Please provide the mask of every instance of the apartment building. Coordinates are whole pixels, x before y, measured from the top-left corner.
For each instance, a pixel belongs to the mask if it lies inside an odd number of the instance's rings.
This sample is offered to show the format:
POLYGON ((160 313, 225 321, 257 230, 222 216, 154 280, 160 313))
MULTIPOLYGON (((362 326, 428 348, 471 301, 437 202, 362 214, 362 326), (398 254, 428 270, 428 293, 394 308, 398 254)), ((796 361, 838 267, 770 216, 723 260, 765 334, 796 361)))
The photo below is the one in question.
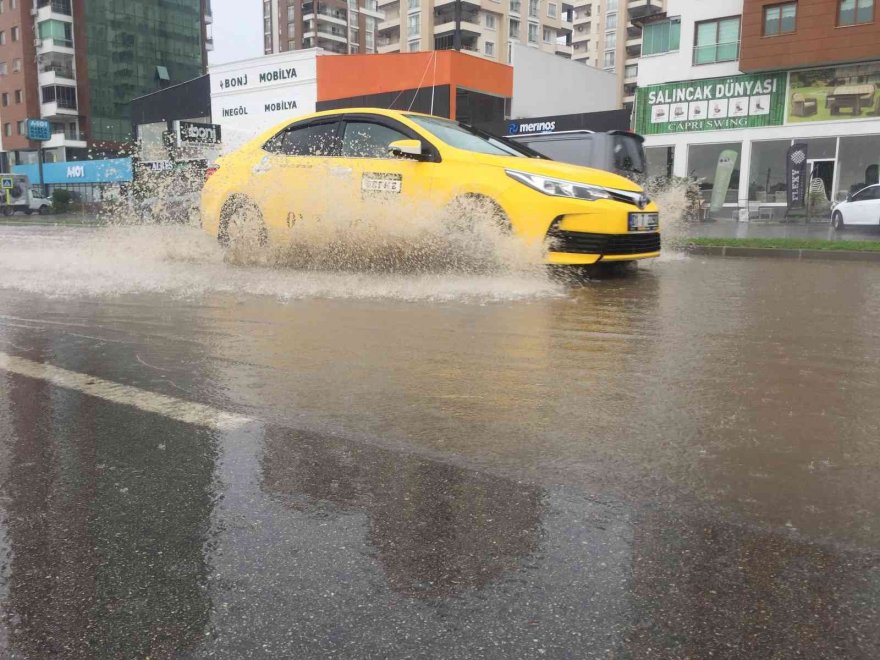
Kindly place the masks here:
POLYGON ((341 54, 376 53, 377 25, 383 17, 376 0, 263 0, 264 54, 270 54, 317 47, 329 52, 341 54))
POLYGON ((179 0, 172 5, 162 0, 140 0, 136 3, 99 0, 0 0, 0 122, 4 167, 35 162, 37 145, 26 138, 26 119, 39 117, 52 122, 52 139, 43 145, 47 162, 84 159, 90 147, 111 151, 131 140, 130 99, 166 85, 196 77, 206 69, 210 27, 209 0, 179 0))
POLYGON ((733 0, 668 0, 666 11, 642 21, 645 45, 639 63, 635 129, 646 136, 646 151, 652 171, 697 178, 710 215, 746 220, 770 218, 801 212, 802 190, 809 189, 811 213, 827 220, 830 204, 865 186, 880 182, 880 13, 873 0, 733 0), (792 166, 803 166, 808 186, 793 184, 792 166))
POLYGON ((638 71, 638 60, 641 54, 642 42, 642 30, 639 19, 662 12, 665 0, 580 0, 574 2, 573 13, 572 59, 616 74, 621 82, 618 101, 625 109, 631 109, 634 102, 638 71))

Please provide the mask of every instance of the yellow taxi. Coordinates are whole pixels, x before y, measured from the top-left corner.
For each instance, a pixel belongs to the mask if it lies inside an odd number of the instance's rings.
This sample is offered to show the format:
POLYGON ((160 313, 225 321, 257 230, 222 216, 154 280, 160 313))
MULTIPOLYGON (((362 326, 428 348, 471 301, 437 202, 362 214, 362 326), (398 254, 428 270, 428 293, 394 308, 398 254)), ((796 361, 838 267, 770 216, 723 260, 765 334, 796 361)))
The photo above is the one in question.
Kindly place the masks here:
POLYGON ((346 109, 314 113, 279 125, 218 160, 210 170, 202 194, 203 226, 225 246, 246 229, 259 232, 263 240, 281 241, 295 229, 295 219, 317 212, 314 200, 322 198, 322 213, 347 189, 358 195, 381 194, 383 198, 427 202, 442 207, 473 199, 486 203, 506 226, 525 241, 546 243, 549 264, 583 265, 657 257, 661 251, 657 208, 635 182, 608 172, 552 161, 525 147, 444 118, 410 112, 378 109, 346 109))

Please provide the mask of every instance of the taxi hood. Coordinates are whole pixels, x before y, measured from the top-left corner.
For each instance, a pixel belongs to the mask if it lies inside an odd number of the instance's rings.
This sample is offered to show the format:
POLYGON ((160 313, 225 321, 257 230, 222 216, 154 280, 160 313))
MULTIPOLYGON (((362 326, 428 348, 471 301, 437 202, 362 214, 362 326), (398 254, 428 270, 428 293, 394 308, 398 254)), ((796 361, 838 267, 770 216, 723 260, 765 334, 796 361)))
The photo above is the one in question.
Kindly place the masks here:
POLYGON ((545 159, 483 154, 462 151, 468 161, 472 162, 476 161, 485 164, 523 172, 561 179, 574 182, 627 191, 642 192, 642 187, 630 180, 614 173, 602 170, 545 159))

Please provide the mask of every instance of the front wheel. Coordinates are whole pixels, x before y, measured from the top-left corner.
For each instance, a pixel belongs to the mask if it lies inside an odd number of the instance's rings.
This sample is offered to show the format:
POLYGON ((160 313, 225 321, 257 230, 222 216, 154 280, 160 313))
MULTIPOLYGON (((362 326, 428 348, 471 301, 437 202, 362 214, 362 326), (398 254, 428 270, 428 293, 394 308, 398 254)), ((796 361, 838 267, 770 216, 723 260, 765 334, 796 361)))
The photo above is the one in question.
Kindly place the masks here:
POLYGON ((8 217, 13 215, 15 211, 13 207, 11 206, 4 206, 2 210, 3 215, 8 217))
POLYGON ((42 215, 48 215, 51 209, 47 206, 41 206, 39 210, 39 214, 42 215))
POLYGON ((838 211, 835 211, 832 216, 831 226, 835 230, 844 230, 844 222, 842 214, 838 211))
POLYGON ((482 195, 474 194, 465 194, 454 199, 446 208, 446 223, 448 228, 459 231, 473 232, 480 226, 494 227, 505 233, 510 233, 512 224, 501 206, 493 200, 482 195))

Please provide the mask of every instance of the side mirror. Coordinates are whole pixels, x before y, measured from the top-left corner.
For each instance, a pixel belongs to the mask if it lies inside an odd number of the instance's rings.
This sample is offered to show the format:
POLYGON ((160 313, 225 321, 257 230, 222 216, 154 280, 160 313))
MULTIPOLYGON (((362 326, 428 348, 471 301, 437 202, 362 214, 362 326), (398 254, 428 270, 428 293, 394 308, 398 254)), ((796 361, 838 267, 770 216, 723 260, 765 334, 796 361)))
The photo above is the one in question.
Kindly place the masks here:
POLYGON ((851 202, 852 200, 852 193, 847 193, 846 196, 845 201, 847 202, 851 202))
POLYGON ((421 141, 416 139, 396 140, 388 145, 388 151, 396 157, 407 158, 413 158, 417 160, 426 160, 428 156, 424 153, 421 141))

